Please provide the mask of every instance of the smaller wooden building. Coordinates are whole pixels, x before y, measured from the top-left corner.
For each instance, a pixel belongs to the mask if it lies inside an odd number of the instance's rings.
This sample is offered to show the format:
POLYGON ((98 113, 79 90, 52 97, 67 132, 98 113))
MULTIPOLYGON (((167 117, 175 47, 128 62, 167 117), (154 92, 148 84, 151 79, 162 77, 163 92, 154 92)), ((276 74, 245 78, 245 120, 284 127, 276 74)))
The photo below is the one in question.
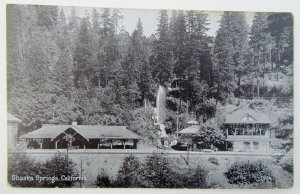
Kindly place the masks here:
POLYGON ((44 125, 40 128, 36 130, 22 136, 19 138, 26 140, 27 148, 36 149, 66 149, 68 146, 72 149, 136 149, 138 141, 141 137, 130 131, 124 126, 113 126, 91 125, 44 125))
POLYGON ((183 129, 182 130, 178 132, 178 141, 184 145, 188 145, 189 146, 193 149, 197 147, 197 143, 194 141, 194 137, 199 133, 200 127, 199 123, 195 120, 191 120, 187 122, 188 127, 183 129))

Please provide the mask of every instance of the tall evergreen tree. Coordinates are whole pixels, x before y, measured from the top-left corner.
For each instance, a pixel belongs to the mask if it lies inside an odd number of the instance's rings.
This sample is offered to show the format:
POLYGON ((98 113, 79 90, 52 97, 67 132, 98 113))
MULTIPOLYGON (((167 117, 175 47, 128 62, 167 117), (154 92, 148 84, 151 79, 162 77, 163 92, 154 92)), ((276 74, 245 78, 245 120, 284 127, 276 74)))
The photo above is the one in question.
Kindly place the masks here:
POLYGON ((189 100, 194 104, 201 102, 202 96, 206 96, 206 93, 202 93, 199 97, 198 95, 204 90, 199 90, 199 87, 207 87, 209 79, 211 64, 210 48, 208 46, 208 42, 209 40, 207 34, 206 36, 208 22, 207 18, 207 14, 197 11, 188 11, 187 14, 188 49, 188 56, 190 64, 188 70, 188 78, 190 83, 187 88, 186 92, 190 98, 189 100))
MULTIPOLYGON (((268 30, 268 14, 266 13, 262 13, 258 12, 260 13, 255 13, 252 26, 251 25, 250 35, 250 39, 249 43, 251 50, 252 57, 251 64, 251 65, 249 69, 249 74, 253 77, 249 79, 253 80, 254 76, 256 79, 256 92, 258 97, 259 95, 259 81, 260 77, 264 78, 264 76, 267 71, 267 63, 271 63, 271 51, 274 44, 273 38, 271 36, 268 30)), ((250 83, 253 85, 254 87, 254 83, 250 83)))
POLYGON ((173 24, 171 34, 173 46, 174 64, 174 73, 178 78, 183 79, 188 75, 187 70, 190 64, 189 65, 188 50, 188 41, 187 26, 184 12, 182 11, 178 11, 173 24))
POLYGON ((100 27, 100 15, 95 8, 93 8, 92 13, 92 28, 95 32, 99 33, 100 27))
POLYGON ((165 83, 170 81, 172 77, 173 68, 171 44, 170 36, 168 19, 168 15, 166 10, 162 10, 161 12, 160 10, 159 22, 157 32, 158 39, 154 42, 154 51, 153 49, 154 54, 152 62, 153 70, 153 75, 156 81, 160 84, 165 84, 165 83))
POLYGON ((117 37, 115 33, 115 28, 113 20, 112 21, 111 10, 109 9, 104 9, 102 14, 101 15, 101 28, 100 33, 99 46, 97 56, 97 65, 95 70, 98 77, 98 85, 103 87, 107 86, 109 81, 114 78, 115 74, 114 73, 117 68, 118 65, 120 65, 119 60, 118 41, 117 37))
POLYGON ((58 15, 58 10, 57 6, 46 6, 38 5, 36 6, 37 20, 38 18, 37 23, 39 26, 43 26, 47 28, 49 30, 53 28, 57 25, 59 16, 58 15))
POLYGON ((74 61, 75 73, 74 77, 75 87, 80 88, 84 87, 88 88, 91 72, 91 60, 90 62, 91 57, 90 44, 90 39, 89 34, 90 30, 88 27, 88 22, 86 18, 83 18, 81 21, 79 33, 78 37, 78 41, 76 45, 74 56, 74 61))
POLYGON ((275 41, 275 46, 272 51, 272 61, 276 64, 276 68, 278 72, 280 66, 284 64, 287 65, 291 64, 293 61, 293 17, 291 13, 271 13, 273 14, 269 14, 268 19, 269 22, 268 29, 275 41))
POLYGON ((237 86, 239 87, 240 86, 242 77, 244 76, 246 72, 246 68, 248 64, 248 53, 249 49, 248 42, 248 28, 246 20, 245 13, 239 12, 231 12, 230 15, 230 24, 229 28, 231 29, 231 35, 234 52, 233 58, 234 62, 234 70, 237 81, 237 86))
POLYGON ((221 19, 220 24, 215 40, 214 51, 213 61, 214 69, 213 67, 214 77, 214 84, 212 92, 213 96, 216 100, 216 103, 223 102, 231 95, 234 90, 235 85, 234 82, 234 51, 233 42, 231 38, 232 33, 232 29, 230 27, 231 20, 230 16, 231 12, 225 12, 221 19))

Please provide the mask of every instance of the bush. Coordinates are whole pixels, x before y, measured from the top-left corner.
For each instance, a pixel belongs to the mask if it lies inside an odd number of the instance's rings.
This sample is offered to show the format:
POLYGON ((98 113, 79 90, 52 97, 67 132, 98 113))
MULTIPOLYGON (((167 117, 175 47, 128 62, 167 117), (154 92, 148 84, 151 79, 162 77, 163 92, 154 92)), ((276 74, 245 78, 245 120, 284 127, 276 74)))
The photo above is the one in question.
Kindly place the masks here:
POLYGON ((47 180, 47 179, 43 181, 42 180, 43 186, 50 187, 70 187, 74 185, 75 183, 79 181, 80 180, 72 179, 72 177, 78 177, 78 174, 75 169, 76 164, 70 159, 69 159, 67 155, 60 153, 58 153, 50 159, 43 163, 41 173, 46 177, 57 177, 58 179, 54 181, 52 180, 54 179, 47 180))
POLYGON ((167 157, 165 157, 163 153, 157 154, 159 153, 153 153, 153 154, 146 157, 145 166, 143 170, 143 177, 145 178, 146 184, 145 186, 148 187, 163 188, 174 187, 174 185, 171 180, 170 177, 172 177, 172 174, 174 174, 171 169, 170 164, 167 157))
POLYGON ((202 166, 198 166, 194 169, 190 169, 187 174, 188 176, 188 178, 185 184, 185 188, 208 188, 207 179, 207 177, 208 171, 201 167, 202 166))
POLYGON ((12 186, 23 187, 70 187, 74 185, 77 180, 72 180, 69 178, 78 176, 75 170, 75 165, 72 160, 68 159, 65 155, 59 153, 50 159, 43 163, 38 163, 23 153, 15 153, 10 155, 8 159, 8 181, 12 186), (26 177, 26 179, 21 180, 11 179, 15 174, 19 177, 26 177), (69 180, 63 180, 64 178, 69 180))
POLYGON ((108 177, 107 172, 106 174, 103 168, 101 172, 101 173, 97 175, 97 178, 95 184, 98 187, 104 187, 102 188, 114 187, 113 179, 112 181, 109 176, 108 177))
POLYGON ((291 174, 293 174, 293 159, 292 157, 288 157, 287 155, 287 157, 283 156, 280 161, 279 164, 282 168, 284 170, 291 174))
POLYGON ((35 176, 39 173, 40 165, 38 164, 24 153, 14 153, 8 156, 8 182, 11 186, 18 187, 35 187, 39 184, 36 181, 27 179, 28 180, 20 180, 20 177, 32 177, 32 179, 35 179, 35 176))
POLYGON ((135 156, 131 155, 124 159, 124 161, 118 172, 116 181, 116 185, 119 187, 141 187, 142 185, 141 169, 141 165, 139 161, 135 156))
POLYGON ((257 161, 250 163, 249 161, 247 162, 235 162, 228 170, 225 174, 230 184, 241 185, 247 185, 255 187, 259 187, 261 186, 264 188, 269 187, 267 186, 274 187, 275 185, 275 178, 272 174, 271 170, 269 169, 267 165, 263 164, 261 161, 257 161))

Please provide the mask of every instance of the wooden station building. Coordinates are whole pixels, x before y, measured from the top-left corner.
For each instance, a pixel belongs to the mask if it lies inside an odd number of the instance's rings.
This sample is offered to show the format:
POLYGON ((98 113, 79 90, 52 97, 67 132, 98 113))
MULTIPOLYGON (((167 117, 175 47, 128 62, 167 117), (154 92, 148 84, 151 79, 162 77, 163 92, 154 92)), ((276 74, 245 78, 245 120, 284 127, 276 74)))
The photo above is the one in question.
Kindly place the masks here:
POLYGON ((75 122, 71 125, 44 125, 40 128, 22 136, 19 138, 25 140, 27 148, 36 149, 66 149, 69 145, 71 149, 136 149, 138 141, 141 137, 130 131, 124 126, 113 126, 91 125, 77 125, 75 122))

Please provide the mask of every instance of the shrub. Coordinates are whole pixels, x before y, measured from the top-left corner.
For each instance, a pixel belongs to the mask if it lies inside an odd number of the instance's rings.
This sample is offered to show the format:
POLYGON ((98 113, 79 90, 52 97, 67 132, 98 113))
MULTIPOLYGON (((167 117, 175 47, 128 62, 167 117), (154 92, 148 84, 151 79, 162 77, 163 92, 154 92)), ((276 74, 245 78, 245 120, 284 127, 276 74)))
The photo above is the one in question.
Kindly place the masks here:
POLYGON ((172 177, 173 172, 171 170, 170 163, 167 157, 164 156, 164 154, 153 153, 152 155, 147 156, 145 162, 145 166, 143 169, 143 177, 145 178, 146 184, 145 186, 148 187, 163 188, 174 187, 170 177, 172 177))
POLYGON ((59 153, 54 156, 50 159, 43 163, 38 163, 33 160, 23 153, 14 153, 13 155, 9 156, 8 161, 8 181, 12 186, 27 187, 70 187, 74 185, 77 180, 71 180, 70 177, 77 177, 77 174, 75 170, 75 163, 64 155, 59 153), (31 179, 27 178, 27 180, 13 180, 11 176, 16 175, 19 177, 33 177, 31 179), (61 176, 65 176, 64 177, 69 180, 63 180, 61 176), (48 178, 42 178, 46 176, 48 178))
POLYGON ((124 159, 124 161, 118 172, 117 176, 116 183, 118 187, 139 187, 142 185, 141 176, 141 165, 139 161, 135 156, 131 155, 124 159))
POLYGON ((103 187, 105 188, 110 187, 114 187, 114 184, 112 180, 110 178, 108 174, 107 176, 107 172, 106 174, 103 168, 101 172, 101 173, 97 175, 96 181, 95 184, 97 187, 103 187))
POLYGON ((20 187, 33 187, 37 186, 38 183, 36 181, 32 181, 28 179, 26 180, 21 180, 16 177, 31 177, 35 180, 35 176, 39 173, 40 165, 38 164, 24 153, 13 153, 8 156, 8 182, 11 186, 20 187))
POLYGON ((190 169, 187 174, 188 176, 188 178, 185 184, 185 187, 188 188, 208 188, 207 179, 207 177, 208 171, 203 168, 204 167, 198 166, 194 169, 190 169))
POLYGON ((291 174, 293 174, 293 159, 292 157, 288 157, 287 155, 287 157, 283 156, 279 163, 279 164, 282 168, 284 170, 291 174))
POLYGON ((72 179, 70 178, 74 177, 78 177, 78 174, 75 168, 76 164, 70 159, 69 159, 67 155, 60 153, 58 153, 41 165, 44 167, 42 168, 41 173, 46 177, 57 177, 58 179, 54 181, 51 179, 42 181, 43 186, 50 187, 70 187, 74 185, 74 184, 80 180, 72 179))
POLYGON ((248 162, 235 162, 228 170, 225 174, 230 184, 243 185, 248 185, 256 187, 258 187, 261 185, 274 187, 275 185, 275 179, 267 165, 264 164, 260 161, 251 162, 251 164, 248 160, 248 162))

